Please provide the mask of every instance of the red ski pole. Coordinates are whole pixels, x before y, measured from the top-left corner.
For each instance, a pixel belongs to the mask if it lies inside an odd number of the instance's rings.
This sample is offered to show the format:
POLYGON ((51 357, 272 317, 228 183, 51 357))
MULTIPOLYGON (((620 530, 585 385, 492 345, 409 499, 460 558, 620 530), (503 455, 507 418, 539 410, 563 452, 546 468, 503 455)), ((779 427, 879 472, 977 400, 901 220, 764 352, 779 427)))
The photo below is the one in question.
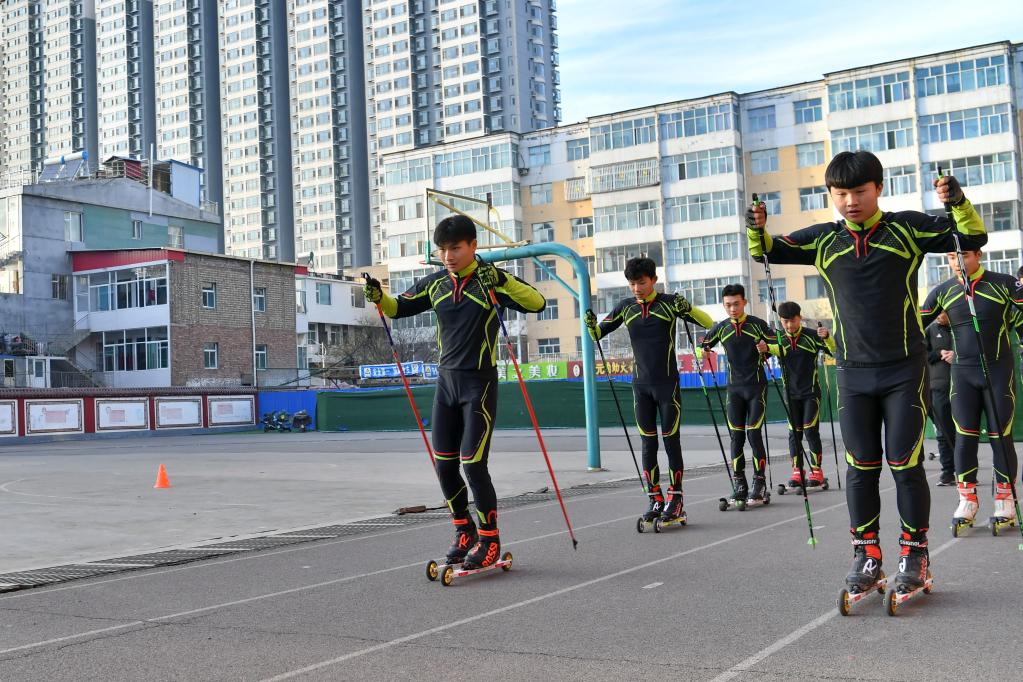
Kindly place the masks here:
MULTIPOLYGON (((428 438, 419 412, 410 389, 410 385, 405 374, 395 346, 391 332, 379 302, 375 304, 379 316, 388 338, 394 360, 396 364, 406 392, 409 402, 432 464, 436 469, 434 454, 428 438)), ((369 273, 362 273, 367 283, 371 280, 369 273)))
POLYGON ((488 293, 501 327, 507 350, 513 364, 528 413, 530 417, 558 499, 568 530, 573 545, 573 549, 577 549, 578 542, 575 537, 574 533, 552 466, 525 383, 522 376, 516 356, 512 347, 495 292, 492 288, 486 287, 488 293))

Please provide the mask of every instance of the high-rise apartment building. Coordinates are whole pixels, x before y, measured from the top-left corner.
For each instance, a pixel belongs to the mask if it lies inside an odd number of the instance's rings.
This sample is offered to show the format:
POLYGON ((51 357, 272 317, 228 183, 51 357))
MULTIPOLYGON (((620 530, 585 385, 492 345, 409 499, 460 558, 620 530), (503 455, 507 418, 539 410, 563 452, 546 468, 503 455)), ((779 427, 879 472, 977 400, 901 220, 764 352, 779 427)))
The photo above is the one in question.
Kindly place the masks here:
POLYGON ((152 0, 95 0, 96 24, 95 50, 96 60, 98 135, 98 151, 101 161, 114 155, 149 158, 152 146, 156 141, 156 121, 154 79, 153 4, 152 0))

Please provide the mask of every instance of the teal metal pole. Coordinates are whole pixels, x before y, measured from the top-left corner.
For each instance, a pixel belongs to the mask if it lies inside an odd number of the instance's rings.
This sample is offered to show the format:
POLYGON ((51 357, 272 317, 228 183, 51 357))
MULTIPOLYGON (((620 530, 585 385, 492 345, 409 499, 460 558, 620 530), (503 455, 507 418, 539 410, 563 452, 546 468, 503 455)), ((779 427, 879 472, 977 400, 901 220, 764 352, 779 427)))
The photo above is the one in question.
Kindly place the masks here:
MULTIPOLYGON (((583 379, 588 459, 588 470, 593 471, 601 470, 597 403, 596 396, 595 365, 593 343, 585 326, 583 311, 592 307, 589 283, 590 277, 586 262, 578 253, 564 245, 555 243, 541 243, 503 249, 497 249, 478 252, 480 256, 486 262, 498 262, 516 259, 523 259, 546 255, 560 256, 572 264, 580 284, 578 294, 580 317, 580 329, 582 344, 583 379)), ((563 282, 562 283, 571 293, 575 293, 563 282)))

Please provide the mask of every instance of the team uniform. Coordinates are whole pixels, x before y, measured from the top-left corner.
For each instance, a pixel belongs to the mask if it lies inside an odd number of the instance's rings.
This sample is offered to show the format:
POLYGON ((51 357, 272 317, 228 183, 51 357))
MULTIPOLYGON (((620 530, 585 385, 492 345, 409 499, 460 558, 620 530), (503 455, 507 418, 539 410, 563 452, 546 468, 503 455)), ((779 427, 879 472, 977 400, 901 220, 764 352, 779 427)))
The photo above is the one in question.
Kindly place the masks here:
POLYGON ((952 351, 953 347, 951 328, 936 321, 926 327, 925 331, 930 389, 929 415, 935 427, 941 468, 941 481, 938 485, 950 485, 955 473, 954 452, 956 436, 950 397, 951 364, 942 359, 941 350, 952 351))
MULTIPOLYGON (((393 318, 408 317, 433 309, 437 323, 437 341, 440 351, 437 385, 432 413, 432 438, 438 478, 456 527, 456 540, 448 555, 449 562, 465 559, 467 565, 488 565, 494 561, 499 548, 496 495, 488 469, 488 458, 496 416, 497 398, 497 356, 499 321, 487 290, 476 275, 477 263, 456 274, 441 270, 420 279, 406 292, 395 298, 385 295, 380 303, 384 313, 393 318), (469 512, 467 485, 460 472, 461 465, 472 491, 479 528, 478 533, 469 512)), ((494 290, 500 307, 530 313, 542 312, 546 304, 544 297, 534 288, 517 277, 503 271, 507 280, 494 290)))
POLYGON ((731 463, 734 474, 736 499, 745 499, 748 487, 745 475, 744 444, 748 440, 752 450, 755 481, 753 499, 762 497, 764 487, 763 482, 766 466, 766 452, 762 432, 766 411, 766 399, 767 383, 762 356, 756 345, 761 341, 770 342, 775 338, 767 323, 759 318, 744 314, 739 320, 728 318, 716 324, 701 342, 705 351, 720 343, 724 347, 728 363, 728 376, 726 414, 729 429, 731 463))
POLYGON ((623 299, 593 331, 596 341, 624 325, 629 334, 634 356, 633 394, 636 419, 642 446, 642 463, 651 499, 645 518, 651 521, 664 507, 666 514, 682 507, 683 458, 680 441, 681 404, 680 385, 675 346, 677 320, 681 318, 707 328, 714 322, 705 312, 690 306, 680 295, 653 292, 641 302, 634 297, 623 299), (657 417, 661 423, 661 436, 667 456, 669 477, 668 498, 666 505, 660 486, 660 473, 657 460, 658 444, 657 417), (680 315, 679 309, 687 311, 680 315))

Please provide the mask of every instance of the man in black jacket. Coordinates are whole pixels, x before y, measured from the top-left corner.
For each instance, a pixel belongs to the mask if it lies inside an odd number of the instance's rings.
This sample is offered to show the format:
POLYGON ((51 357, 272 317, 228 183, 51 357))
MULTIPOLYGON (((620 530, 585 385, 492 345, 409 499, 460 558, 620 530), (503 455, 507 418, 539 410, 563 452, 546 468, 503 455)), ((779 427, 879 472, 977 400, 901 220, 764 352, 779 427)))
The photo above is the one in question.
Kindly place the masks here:
POLYGON ((943 310, 934 323, 928 326, 925 332, 928 355, 930 394, 929 415, 935 427, 938 445, 941 473, 937 486, 951 486, 955 484, 954 460, 955 430, 952 414, 950 395, 951 366, 954 356, 952 335, 947 314, 943 310))

